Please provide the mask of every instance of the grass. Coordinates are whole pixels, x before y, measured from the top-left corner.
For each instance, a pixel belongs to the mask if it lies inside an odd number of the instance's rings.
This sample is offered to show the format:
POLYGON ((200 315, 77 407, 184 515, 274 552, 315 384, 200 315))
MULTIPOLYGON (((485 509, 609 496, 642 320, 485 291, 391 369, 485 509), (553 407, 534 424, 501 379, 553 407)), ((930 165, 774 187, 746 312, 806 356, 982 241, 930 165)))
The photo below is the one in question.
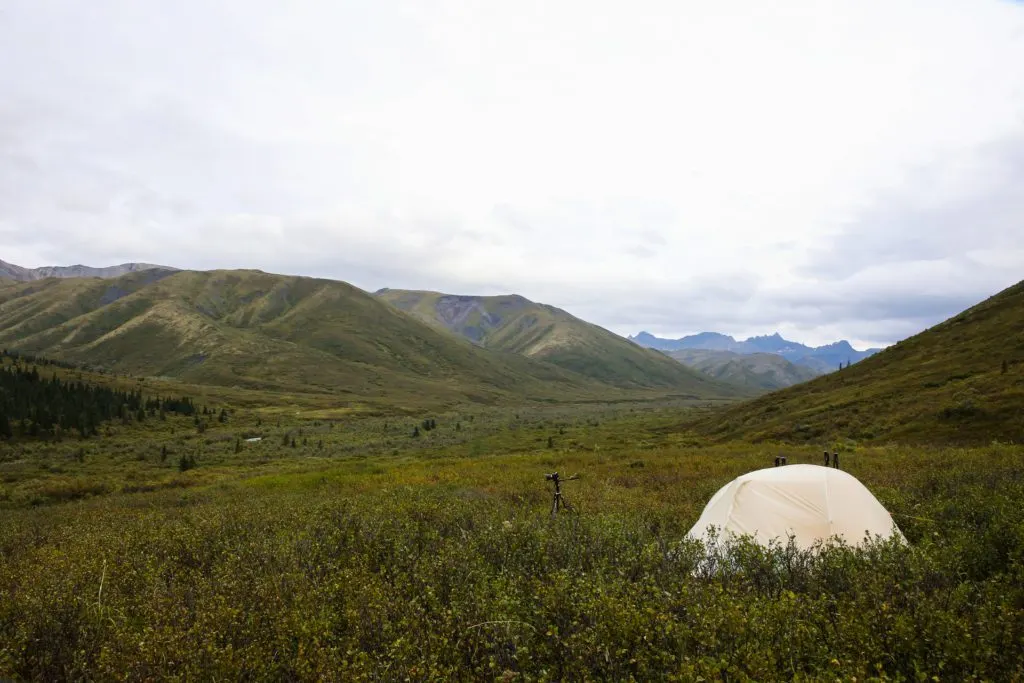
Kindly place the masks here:
POLYGON ((201 433, 185 418, 110 426, 110 435, 89 442, 11 443, 0 447, 0 677, 30 680, 176 678, 402 680, 899 679, 1015 680, 1024 675, 1024 509, 1024 447, 1008 445, 961 448, 890 445, 844 450, 843 462, 890 510, 911 544, 828 549, 818 555, 740 544, 716 555, 682 539, 713 491, 742 472, 768 465, 782 449, 792 462, 818 462, 819 448, 742 443, 709 446, 679 426, 689 406, 628 403, 482 408, 404 415, 347 414, 336 419, 236 408, 226 424, 214 421, 201 433), (552 518, 544 472, 580 473, 564 490, 579 512, 552 518), (181 472, 174 457, 160 461, 162 446, 198 455, 196 468, 181 472), (255 434, 264 440, 236 451, 236 438, 255 434), (428 416, 438 428, 411 433, 428 416))
MULTIPOLYGON (((479 388, 453 388, 452 400, 427 406, 414 391, 342 402, 330 392, 195 386, 197 403, 229 415, 200 424, 181 417, 107 425, 98 439, 0 443, 0 677, 18 680, 227 678, 249 680, 1018 680, 1024 679, 1024 452, 1021 440, 1020 320, 1024 285, 1018 285, 954 319, 840 373, 721 411, 695 399, 628 401, 632 394, 594 393, 572 403, 549 400, 489 406, 464 398, 479 388), (863 482, 890 511, 909 543, 871 541, 854 548, 826 543, 814 553, 783 545, 765 549, 746 541, 711 549, 684 538, 712 493, 733 478, 786 454, 790 463, 818 461, 823 446, 841 449, 843 467, 863 482), (581 474, 564 491, 578 512, 552 517, 544 473, 581 474)), ((295 306, 291 291, 274 290, 244 315, 279 319, 295 306)), ((183 394, 181 382, 99 375, 95 382, 140 383, 149 390, 183 394)))
MULTIPOLYGON (((623 443, 613 427, 601 426, 605 420, 626 415, 643 416, 646 425, 672 424, 679 410, 688 410, 691 402, 679 401, 654 404, 620 404, 594 403, 511 409, 470 406, 450 411, 413 414, 380 414, 371 410, 309 409, 296 404, 232 409, 227 423, 221 425, 213 414, 204 418, 203 432, 197 429, 191 418, 171 415, 164 421, 149 419, 142 423, 103 425, 99 439, 66 438, 58 442, 25 440, 0 445, 0 508, 38 505, 101 494, 191 486, 241 478, 272 470, 276 472, 330 468, 349 460, 388 458, 400 453, 405 457, 478 457, 485 453, 513 454, 540 447, 552 453, 589 453, 623 443), (177 469, 181 456, 195 456, 200 466, 183 476, 177 469), (439 427, 412 435, 425 414, 433 416, 439 427)), ((196 403, 216 414, 225 404, 199 398, 196 403)), ((125 380, 101 376, 109 382, 123 384, 125 380)))

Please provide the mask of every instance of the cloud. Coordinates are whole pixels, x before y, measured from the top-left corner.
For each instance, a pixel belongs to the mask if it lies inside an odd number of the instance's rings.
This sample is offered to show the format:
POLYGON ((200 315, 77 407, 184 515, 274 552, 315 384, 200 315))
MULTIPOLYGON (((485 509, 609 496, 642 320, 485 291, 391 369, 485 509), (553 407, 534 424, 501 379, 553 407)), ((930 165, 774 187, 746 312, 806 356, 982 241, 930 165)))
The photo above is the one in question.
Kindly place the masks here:
POLYGON ((1024 134, 1019 137, 1002 139, 912 170, 899 187, 883 191, 838 234, 817 248, 806 270, 811 277, 846 278, 863 270, 880 266, 898 267, 901 263, 966 257, 977 248, 999 251, 1024 247, 1024 194, 1019 189, 1024 186, 1024 134))
POLYGON ((787 8, 740 0, 726 3, 457 3, 450 0, 395 0, 333 4, 227 0, 180 3, 47 0, 4 5, 0 34, 0 258, 27 265, 148 261, 193 268, 240 267, 340 278, 371 291, 384 285, 487 294, 513 291, 558 306, 621 333, 720 331, 740 335, 779 331, 815 344, 842 338, 886 344, 928 326, 1016 281, 1024 267, 1024 73, 1009 66, 1024 62, 1024 6, 996 0, 854 0, 787 8))

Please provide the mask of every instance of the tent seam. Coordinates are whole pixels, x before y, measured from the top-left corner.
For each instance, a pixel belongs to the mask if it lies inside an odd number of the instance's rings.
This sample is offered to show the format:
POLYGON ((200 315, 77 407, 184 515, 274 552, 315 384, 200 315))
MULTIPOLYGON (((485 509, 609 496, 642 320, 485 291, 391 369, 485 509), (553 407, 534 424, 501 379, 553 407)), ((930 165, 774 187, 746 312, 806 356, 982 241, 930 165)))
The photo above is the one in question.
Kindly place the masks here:
POLYGON ((725 519, 726 525, 728 525, 731 521, 736 502, 740 491, 747 482, 745 481, 740 481, 737 486, 731 497, 729 507, 725 519))

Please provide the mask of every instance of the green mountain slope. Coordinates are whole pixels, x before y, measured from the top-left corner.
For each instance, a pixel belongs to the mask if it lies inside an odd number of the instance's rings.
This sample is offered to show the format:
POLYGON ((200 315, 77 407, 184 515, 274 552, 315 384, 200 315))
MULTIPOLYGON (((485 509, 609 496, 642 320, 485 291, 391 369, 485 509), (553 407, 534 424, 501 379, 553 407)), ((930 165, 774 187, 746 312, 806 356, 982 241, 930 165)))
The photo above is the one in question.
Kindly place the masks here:
POLYGON ((536 303, 517 295, 497 296, 459 296, 433 292, 385 289, 376 293, 378 297, 434 326, 456 334, 488 349, 514 353, 532 359, 540 359, 603 383, 623 388, 668 388, 697 393, 715 392, 736 395, 743 393, 744 389, 720 383, 705 375, 686 368, 659 352, 643 348, 598 326, 583 321, 558 308, 536 303))
MULTIPOLYGON (((79 278, 0 283, 0 345, 114 371, 173 378, 187 382, 298 393, 330 393, 346 399, 435 405, 463 401, 605 399, 625 398, 626 392, 544 361, 484 349, 440 331, 345 283, 311 278, 278 276, 255 271, 183 271, 149 270, 111 279, 79 278)), ((714 382, 672 387, 676 394, 689 392, 702 397, 722 395, 714 382)))
POLYGON ((1024 442, 1024 281, 946 321, 847 368, 708 416, 693 426, 696 431, 720 439, 737 438, 827 442, 834 439, 889 440, 916 443, 987 443, 993 440, 1024 442))
POLYGON ((741 354, 737 352, 699 349, 681 349, 666 352, 667 355, 687 366, 705 373, 719 380, 750 388, 757 391, 770 391, 795 385, 810 380, 823 374, 808 367, 793 364, 780 355, 772 353, 741 354))

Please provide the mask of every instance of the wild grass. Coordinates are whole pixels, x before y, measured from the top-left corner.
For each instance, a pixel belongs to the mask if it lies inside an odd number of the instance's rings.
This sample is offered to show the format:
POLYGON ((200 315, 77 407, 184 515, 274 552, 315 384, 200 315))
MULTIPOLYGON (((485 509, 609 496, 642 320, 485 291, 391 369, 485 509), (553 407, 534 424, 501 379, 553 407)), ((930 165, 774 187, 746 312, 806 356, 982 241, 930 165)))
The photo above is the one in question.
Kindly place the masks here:
POLYGON ((842 465, 865 483, 893 514, 910 545, 875 543, 858 550, 835 546, 817 554, 739 544, 715 555, 683 538, 709 497, 732 477, 769 464, 782 451, 794 462, 819 462, 821 444, 800 447, 738 443, 709 446, 680 430, 682 407, 610 404, 455 411, 411 416, 347 416, 336 421, 243 410, 200 431, 188 420, 111 426, 111 435, 87 443, 79 460, 80 442, 7 444, 0 452, 4 496, 0 529, 0 676, 26 680, 192 678, 303 680, 691 680, 704 679, 1014 680, 1024 677, 1024 448, 1003 443, 969 448, 845 445, 842 465), (579 514, 549 515, 551 495, 544 472, 580 473, 564 492, 579 514), (175 454, 198 451, 197 466, 180 472, 175 454), (258 444, 235 445, 249 434, 264 437, 258 444))

